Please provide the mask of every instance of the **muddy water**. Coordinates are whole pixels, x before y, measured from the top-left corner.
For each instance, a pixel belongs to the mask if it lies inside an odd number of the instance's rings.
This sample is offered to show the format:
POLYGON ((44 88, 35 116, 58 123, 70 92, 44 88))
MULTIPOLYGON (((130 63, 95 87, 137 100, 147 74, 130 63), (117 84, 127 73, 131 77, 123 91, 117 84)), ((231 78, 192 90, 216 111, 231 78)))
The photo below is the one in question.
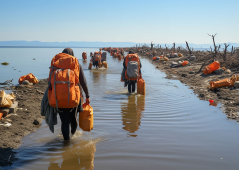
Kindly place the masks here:
POLYGON ((237 122, 228 120, 218 107, 209 106, 208 102, 199 100, 188 87, 175 80, 168 80, 164 78, 165 74, 155 69, 153 65, 145 59, 141 59, 142 65, 142 73, 146 83, 146 96, 135 94, 129 95, 120 80, 120 75, 122 68, 122 62, 112 58, 109 55, 107 60, 109 69, 96 69, 88 70, 89 59, 85 64, 80 58, 88 84, 90 92, 91 104, 94 109, 94 128, 92 132, 84 132, 78 128, 77 133, 68 144, 63 142, 60 130, 60 119, 53 135, 49 130, 45 122, 38 131, 27 136, 23 140, 22 146, 17 150, 19 159, 9 169, 47 169, 51 170, 64 169, 112 169, 116 170, 129 169, 134 169, 189 170, 239 170, 239 127, 237 122))

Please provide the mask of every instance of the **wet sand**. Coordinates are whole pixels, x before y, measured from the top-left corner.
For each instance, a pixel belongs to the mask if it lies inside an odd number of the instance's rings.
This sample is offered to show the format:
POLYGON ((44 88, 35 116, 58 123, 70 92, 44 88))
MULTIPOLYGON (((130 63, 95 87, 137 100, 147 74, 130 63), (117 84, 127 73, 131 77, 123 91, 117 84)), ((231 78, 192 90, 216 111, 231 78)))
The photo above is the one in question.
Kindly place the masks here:
POLYGON ((16 161, 14 149, 17 149, 21 144, 21 139, 25 136, 32 132, 36 131, 38 127, 40 127, 41 123, 44 118, 40 115, 41 104, 41 100, 44 95, 36 91, 46 92, 47 84, 47 80, 40 80, 38 84, 31 86, 20 86, 13 92, 17 95, 16 99, 18 102, 18 109, 16 114, 10 114, 2 119, 0 123, 0 137, 0 166, 10 165, 9 158, 10 156, 10 161, 16 161))

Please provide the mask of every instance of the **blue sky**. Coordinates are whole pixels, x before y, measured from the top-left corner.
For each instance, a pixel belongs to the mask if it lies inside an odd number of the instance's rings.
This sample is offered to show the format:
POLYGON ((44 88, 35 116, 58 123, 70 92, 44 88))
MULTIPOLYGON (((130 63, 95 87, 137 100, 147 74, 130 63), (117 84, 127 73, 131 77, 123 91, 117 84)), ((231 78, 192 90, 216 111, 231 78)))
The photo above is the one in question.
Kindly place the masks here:
POLYGON ((230 42, 239 43, 239 0, 120 0, 116 1, 112 0, 0 0, 0 41, 20 40, 49 42, 86 41, 119 42, 125 42, 148 43, 152 41, 155 43, 183 43, 186 41, 197 44, 212 43, 211 39, 207 34, 217 34, 215 39, 217 43, 221 43, 230 42))

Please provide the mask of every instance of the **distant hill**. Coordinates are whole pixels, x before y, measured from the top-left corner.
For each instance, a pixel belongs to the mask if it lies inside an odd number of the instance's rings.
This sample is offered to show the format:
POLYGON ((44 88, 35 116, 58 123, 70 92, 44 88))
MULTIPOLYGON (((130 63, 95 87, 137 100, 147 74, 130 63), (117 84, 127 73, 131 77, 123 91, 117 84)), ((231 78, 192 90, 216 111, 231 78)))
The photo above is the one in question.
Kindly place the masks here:
MULTIPOLYGON (((139 43, 129 42, 97 42, 99 41, 93 42, 82 41, 76 42, 77 41, 63 42, 51 42, 31 41, 0 41, 0 47, 8 46, 17 47, 73 47, 71 48, 76 47, 131 47, 139 44, 139 43)), ((193 48, 210 48, 210 45, 213 49, 213 44, 197 44, 189 43, 189 46, 193 48)), ((229 49, 231 46, 238 47, 239 47, 239 43, 233 43, 229 42, 226 44, 230 44, 229 49)), ((181 43, 177 44, 176 42, 176 47, 181 46, 185 48, 186 46, 186 44, 185 43, 181 43)), ((173 43, 169 44, 166 44, 168 48, 173 46, 173 43)), ((161 45, 163 49, 164 47, 165 49, 165 44, 158 44, 161 45)), ((221 48, 225 47, 224 46, 223 42, 221 45, 221 48)), ((147 43, 145 44, 149 45, 151 44, 147 43)), ((157 42, 155 45, 157 46, 158 45, 157 42)), ((144 43, 140 43, 142 45, 144 43)))
POLYGON ((28 47, 73 47, 71 48, 76 47, 130 47, 135 45, 135 43, 131 42, 89 42, 83 41, 77 42, 73 41, 67 42, 49 42, 31 41, 0 41, 0 46, 5 46, 28 47))

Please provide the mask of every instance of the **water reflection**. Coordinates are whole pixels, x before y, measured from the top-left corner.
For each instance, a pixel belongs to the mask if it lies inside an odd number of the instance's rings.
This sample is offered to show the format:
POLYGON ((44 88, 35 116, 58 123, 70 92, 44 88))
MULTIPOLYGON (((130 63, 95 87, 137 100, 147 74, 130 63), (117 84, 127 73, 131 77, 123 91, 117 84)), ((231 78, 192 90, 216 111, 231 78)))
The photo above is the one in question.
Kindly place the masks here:
POLYGON ((56 170, 60 169, 62 170, 77 169, 82 170, 80 169, 89 170, 93 170, 94 168, 94 156, 96 149, 95 144, 97 143, 93 141, 80 141, 80 143, 74 144, 67 143, 63 144, 66 145, 60 150, 54 151, 51 157, 52 157, 50 161, 51 161, 48 170, 56 170))
POLYGON ((145 109, 145 97, 144 95, 132 94, 128 96, 128 101, 125 103, 121 105, 122 121, 123 129, 129 132, 129 136, 133 137, 137 137, 137 135, 135 133, 139 128, 141 121, 142 113, 145 109))
POLYGON ((82 63, 82 65, 88 66, 87 60, 83 60, 82 63))
POLYGON ((101 73, 97 70, 99 69, 92 69, 94 70, 90 70, 92 71, 90 72, 92 76, 91 76, 93 80, 93 83, 98 83, 100 80, 101 73))

